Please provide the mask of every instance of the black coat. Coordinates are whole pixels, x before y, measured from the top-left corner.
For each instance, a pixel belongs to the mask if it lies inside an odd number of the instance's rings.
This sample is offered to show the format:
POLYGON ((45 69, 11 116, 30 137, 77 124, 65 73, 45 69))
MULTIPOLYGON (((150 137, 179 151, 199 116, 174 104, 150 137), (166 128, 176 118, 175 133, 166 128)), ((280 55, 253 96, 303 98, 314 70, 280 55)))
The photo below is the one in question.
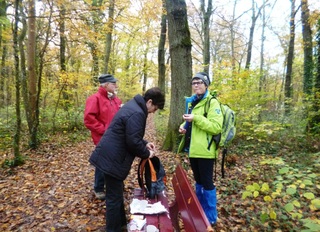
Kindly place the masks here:
POLYGON ((147 141, 143 140, 148 113, 145 100, 141 95, 136 95, 133 99, 126 103, 117 113, 114 117, 111 123, 93 152, 89 160, 90 163, 108 175, 120 180, 124 180, 128 175, 135 156, 142 158, 148 158, 150 154, 146 147, 147 141))

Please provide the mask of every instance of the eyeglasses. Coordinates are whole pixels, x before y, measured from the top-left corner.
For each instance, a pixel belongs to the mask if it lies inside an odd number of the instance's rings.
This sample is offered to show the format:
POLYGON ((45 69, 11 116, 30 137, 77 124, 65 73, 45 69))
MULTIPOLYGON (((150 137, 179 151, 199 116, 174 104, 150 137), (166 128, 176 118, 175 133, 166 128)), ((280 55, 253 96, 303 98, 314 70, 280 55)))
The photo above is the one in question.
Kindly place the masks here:
POLYGON ((194 81, 196 82, 192 82, 191 85, 200 85, 205 83, 202 81, 194 81))

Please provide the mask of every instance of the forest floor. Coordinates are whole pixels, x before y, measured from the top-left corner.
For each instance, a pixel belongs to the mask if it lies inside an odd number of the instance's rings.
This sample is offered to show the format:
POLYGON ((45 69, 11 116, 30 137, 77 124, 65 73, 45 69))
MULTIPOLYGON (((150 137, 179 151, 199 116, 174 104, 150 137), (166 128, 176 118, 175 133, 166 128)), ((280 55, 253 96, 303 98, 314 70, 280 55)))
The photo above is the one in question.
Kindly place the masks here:
MULTIPOLYGON (((0 169, 0 231, 39 231, 43 232, 62 231, 105 231, 105 202, 95 199, 92 187, 93 187, 94 168, 87 162, 94 147, 90 138, 83 142, 61 146, 59 142, 65 138, 60 136, 50 143, 43 143, 37 151, 28 151, 24 153, 28 158, 26 163, 22 166, 9 170, 0 169)), ((226 170, 226 178, 221 178, 219 165, 218 165, 216 185, 217 186, 219 219, 215 231, 268 231, 264 228, 249 222, 256 220, 247 212, 258 211, 259 207, 254 201, 246 200, 241 200, 241 193, 249 182, 245 166, 249 164, 253 168, 259 162, 258 158, 249 158, 245 156, 240 159, 235 158, 234 165, 226 170)), ((178 161, 188 166, 188 157, 178 157, 175 153, 160 151, 159 157, 163 163, 167 173, 167 191, 170 202, 174 197, 171 181, 172 174, 178 161)), ((133 188, 138 187, 137 174, 138 160, 136 159, 133 165, 129 176, 125 181, 125 198, 127 214, 129 217, 129 211, 128 207, 132 196, 133 188)), ((156 141, 155 128, 152 120, 148 120, 148 125, 145 136, 148 141, 156 141)), ((187 168, 188 177, 193 186, 192 172, 187 168)))

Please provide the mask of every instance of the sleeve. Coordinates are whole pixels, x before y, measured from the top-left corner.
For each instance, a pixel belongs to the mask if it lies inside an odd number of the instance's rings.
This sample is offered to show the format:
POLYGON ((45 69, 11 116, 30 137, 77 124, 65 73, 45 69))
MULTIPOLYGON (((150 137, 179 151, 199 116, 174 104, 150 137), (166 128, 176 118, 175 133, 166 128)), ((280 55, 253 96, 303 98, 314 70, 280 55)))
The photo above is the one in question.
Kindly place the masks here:
POLYGON ((144 159, 149 157, 150 156, 150 152, 149 151, 146 147, 147 141, 143 139, 145 131, 146 123, 146 118, 144 113, 138 112, 130 116, 130 117, 127 122, 126 131, 126 143, 129 150, 132 154, 139 157, 144 159))
POLYGON ((214 135, 218 134, 222 132, 223 119, 223 115, 220 107, 220 103, 215 99, 211 99, 210 107, 208 110, 207 117, 203 116, 203 113, 201 116, 200 114, 194 115, 194 125, 205 131, 210 134, 214 135))
POLYGON ((101 123, 98 119, 99 113, 99 108, 98 99, 96 96, 92 96, 88 98, 86 102, 84 116, 84 123, 85 125, 90 131, 103 135, 104 131, 105 131, 105 127, 102 122, 101 123))

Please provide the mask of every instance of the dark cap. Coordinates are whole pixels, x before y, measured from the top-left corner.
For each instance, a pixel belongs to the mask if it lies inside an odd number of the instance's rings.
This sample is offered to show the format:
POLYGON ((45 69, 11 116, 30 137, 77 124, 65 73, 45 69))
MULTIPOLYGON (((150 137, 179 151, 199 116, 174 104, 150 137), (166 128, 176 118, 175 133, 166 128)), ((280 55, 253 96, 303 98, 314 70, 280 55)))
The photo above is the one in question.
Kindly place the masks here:
POLYGON ((211 82, 210 81, 208 74, 204 72, 198 72, 197 75, 196 73, 194 77, 193 75, 192 81, 195 79, 200 79, 204 82, 207 87, 209 86, 211 82))
POLYGON ((104 74, 100 75, 98 79, 101 84, 109 82, 114 83, 116 83, 118 81, 113 75, 109 74, 104 74))

